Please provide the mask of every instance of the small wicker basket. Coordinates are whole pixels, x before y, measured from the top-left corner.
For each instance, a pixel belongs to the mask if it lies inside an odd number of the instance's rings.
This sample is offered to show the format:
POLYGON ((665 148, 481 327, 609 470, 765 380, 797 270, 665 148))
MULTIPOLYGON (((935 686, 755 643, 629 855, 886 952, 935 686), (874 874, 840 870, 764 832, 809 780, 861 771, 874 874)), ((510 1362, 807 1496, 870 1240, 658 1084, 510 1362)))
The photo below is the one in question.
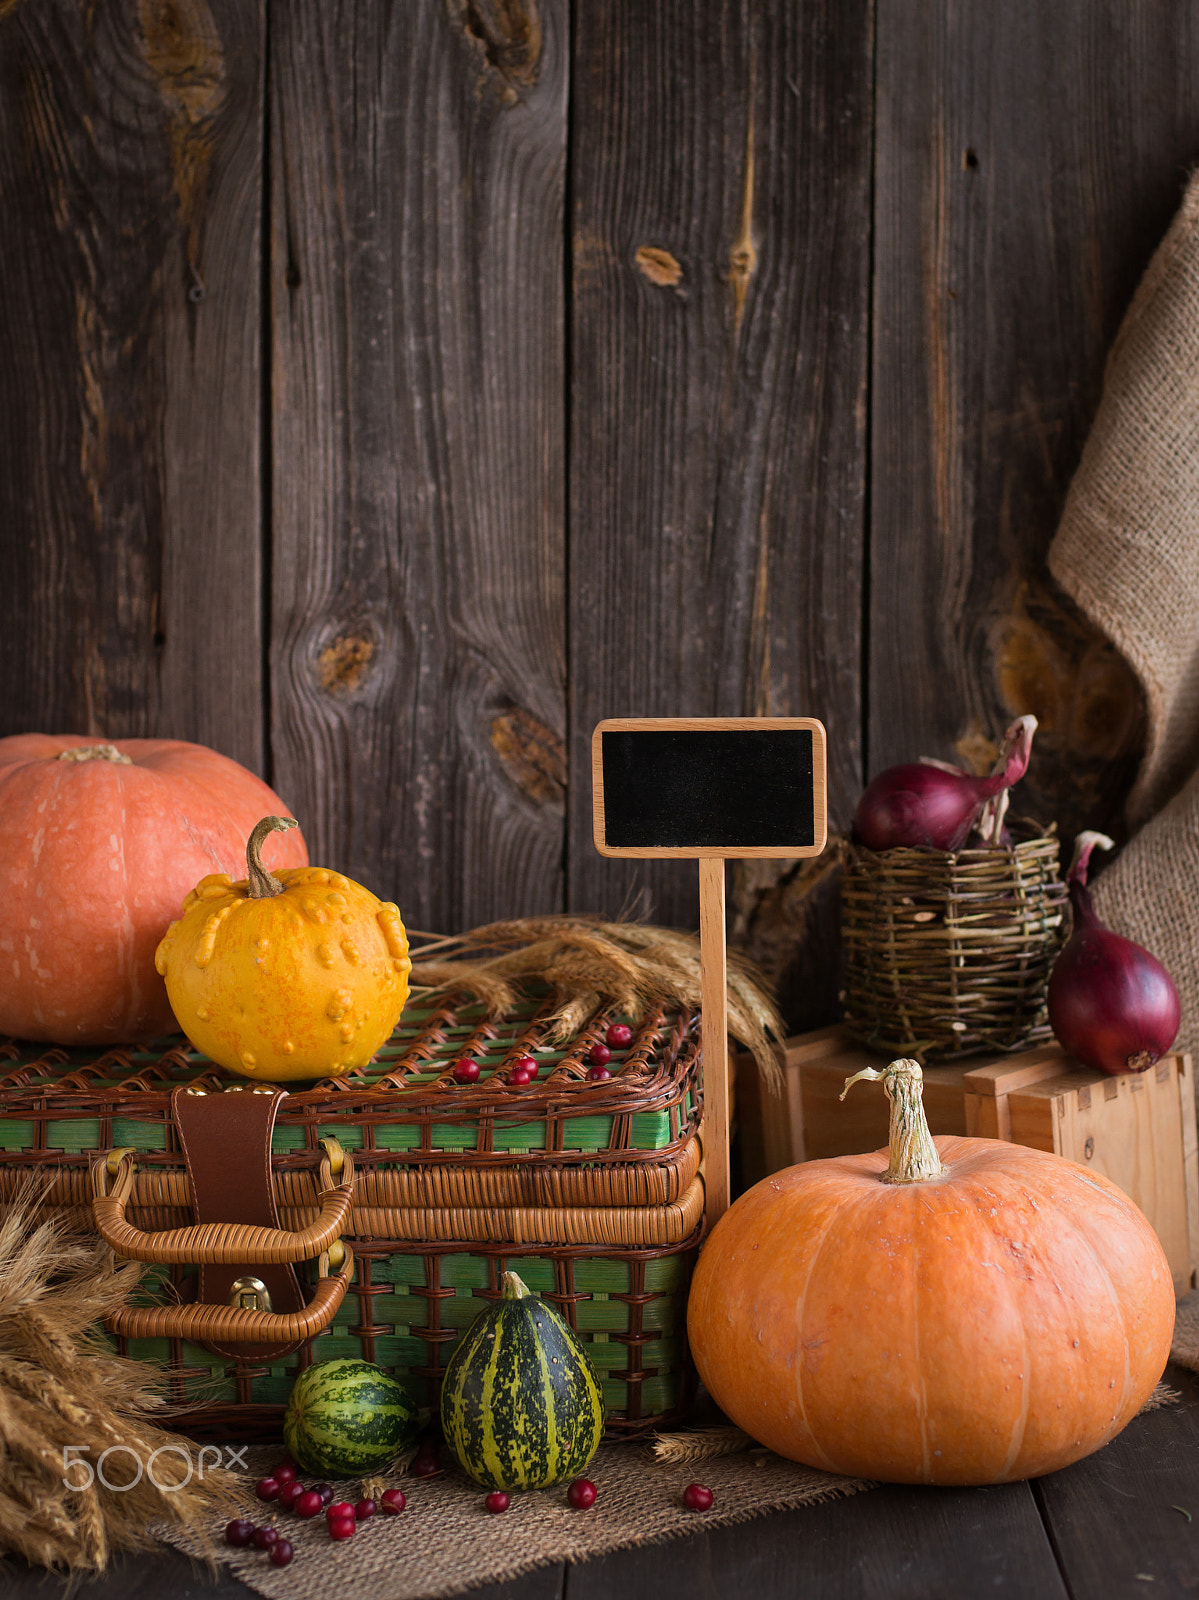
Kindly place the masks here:
POLYGON ((852 1035, 872 1047, 924 1059, 1021 1050, 1049 1037, 1046 1003, 1048 979, 1063 938, 1063 908, 1068 895, 1059 875, 1059 842, 1052 829, 1036 832, 1014 823, 1012 832, 1028 834, 1010 845, 946 852, 923 848, 897 848, 878 853, 851 845, 842 882, 842 936, 846 965, 845 1022, 852 1035))

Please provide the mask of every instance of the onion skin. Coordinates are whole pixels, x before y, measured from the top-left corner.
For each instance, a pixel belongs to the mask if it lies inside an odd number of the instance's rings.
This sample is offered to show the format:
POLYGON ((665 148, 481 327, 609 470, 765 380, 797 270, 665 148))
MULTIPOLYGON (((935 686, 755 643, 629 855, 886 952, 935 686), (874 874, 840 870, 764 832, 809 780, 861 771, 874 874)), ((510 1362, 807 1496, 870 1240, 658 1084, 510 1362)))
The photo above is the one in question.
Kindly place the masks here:
POLYGON ((1030 716, 1019 719, 1004 736, 1008 754, 1001 771, 981 778, 937 764, 918 762, 892 767, 877 775, 865 789, 853 817, 854 841, 873 851, 924 846, 945 851, 957 851, 966 843, 988 800, 1018 781, 1027 769, 1036 719, 1030 716))
POLYGON ((1047 992, 1048 1016, 1055 1035, 1065 1052, 1092 1069, 1112 1075, 1144 1072, 1171 1048, 1180 1026, 1181 1008, 1177 990, 1166 968, 1143 947, 1111 931, 1098 920, 1086 882, 1087 863, 1094 843, 1111 844, 1099 834, 1081 835, 1068 879, 1075 928, 1054 967, 1047 992))

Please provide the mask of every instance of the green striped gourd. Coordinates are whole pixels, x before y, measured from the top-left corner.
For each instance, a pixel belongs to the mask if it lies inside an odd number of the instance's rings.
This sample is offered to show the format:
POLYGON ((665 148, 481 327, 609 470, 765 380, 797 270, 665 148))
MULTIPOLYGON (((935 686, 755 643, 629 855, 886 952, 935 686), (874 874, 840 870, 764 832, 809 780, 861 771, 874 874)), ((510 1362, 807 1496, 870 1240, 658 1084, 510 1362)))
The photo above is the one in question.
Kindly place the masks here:
POLYGON ((521 1490, 547 1487, 580 1474, 594 1455, 603 1434, 604 1412, 600 1386, 582 1343, 556 1309, 528 1290, 516 1273, 504 1273, 502 1298, 477 1316, 456 1348, 447 1367, 441 1393, 441 1421, 446 1442, 466 1474, 489 1489, 521 1490))
POLYGON ((302 1372, 294 1384, 287 1403, 284 1424, 285 1443, 293 1459, 309 1473, 325 1477, 351 1477, 380 1468, 413 1442, 420 1426, 418 1411, 404 1387, 384 1370, 363 1360, 345 1359, 317 1363, 302 1372))

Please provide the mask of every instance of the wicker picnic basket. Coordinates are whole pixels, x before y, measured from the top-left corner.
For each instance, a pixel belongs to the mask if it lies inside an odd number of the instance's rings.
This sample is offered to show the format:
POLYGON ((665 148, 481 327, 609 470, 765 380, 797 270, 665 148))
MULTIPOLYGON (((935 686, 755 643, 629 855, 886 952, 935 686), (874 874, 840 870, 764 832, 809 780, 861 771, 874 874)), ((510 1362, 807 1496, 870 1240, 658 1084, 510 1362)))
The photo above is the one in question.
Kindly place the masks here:
POLYGON ((178 1037, 101 1054, 0 1041, 0 1202, 10 1199, 35 1175, 48 1203, 97 1228, 119 1254, 148 1262, 141 1297, 109 1325, 119 1352, 166 1366, 183 1425, 208 1436, 253 1438, 277 1428, 294 1375, 312 1361, 350 1355, 375 1362, 410 1380, 422 1403, 433 1405, 451 1347, 513 1267, 576 1326, 601 1377, 611 1435, 636 1434, 684 1412, 693 1391, 684 1327, 687 1286, 703 1229, 702 1102, 698 1016, 685 1009, 650 1008, 626 1049, 614 1051, 607 1082, 587 1080, 587 1054, 617 1017, 602 1009, 566 1044, 550 1044, 550 1001, 528 992, 497 1022, 467 995, 411 1003, 390 1042, 364 1070, 287 1092, 270 1085, 233 1081, 178 1037), (535 1084, 511 1086, 507 1069, 527 1054, 543 1069, 535 1084), (459 1085, 451 1068, 466 1053, 481 1063, 479 1082, 459 1085))
POLYGON ((845 1025, 858 1040, 877 1049, 924 1059, 1021 1050, 1050 1037, 1046 1005, 1048 979, 1063 939, 1063 909, 1068 895, 1059 875, 1059 841, 1053 833, 1013 822, 1014 843, 948 852, 922 848, 895 848, 878 853, 851 844, 843 876, 841 926, 845 965, 845 1025))

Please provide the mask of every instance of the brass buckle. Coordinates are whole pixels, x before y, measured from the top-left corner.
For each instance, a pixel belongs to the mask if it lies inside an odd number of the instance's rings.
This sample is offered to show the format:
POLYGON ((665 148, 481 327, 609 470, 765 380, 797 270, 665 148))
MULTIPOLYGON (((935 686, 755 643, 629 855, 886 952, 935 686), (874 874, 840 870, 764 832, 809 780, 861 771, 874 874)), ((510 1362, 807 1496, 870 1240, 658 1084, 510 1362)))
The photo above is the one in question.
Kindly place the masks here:
POLYGON ((229 1305, 234 1308, 269 1312, 273 1310, 270 1294, 262 1280, 252 1275, 245 1275, 235 1280, 231 1287, 229 1305))

